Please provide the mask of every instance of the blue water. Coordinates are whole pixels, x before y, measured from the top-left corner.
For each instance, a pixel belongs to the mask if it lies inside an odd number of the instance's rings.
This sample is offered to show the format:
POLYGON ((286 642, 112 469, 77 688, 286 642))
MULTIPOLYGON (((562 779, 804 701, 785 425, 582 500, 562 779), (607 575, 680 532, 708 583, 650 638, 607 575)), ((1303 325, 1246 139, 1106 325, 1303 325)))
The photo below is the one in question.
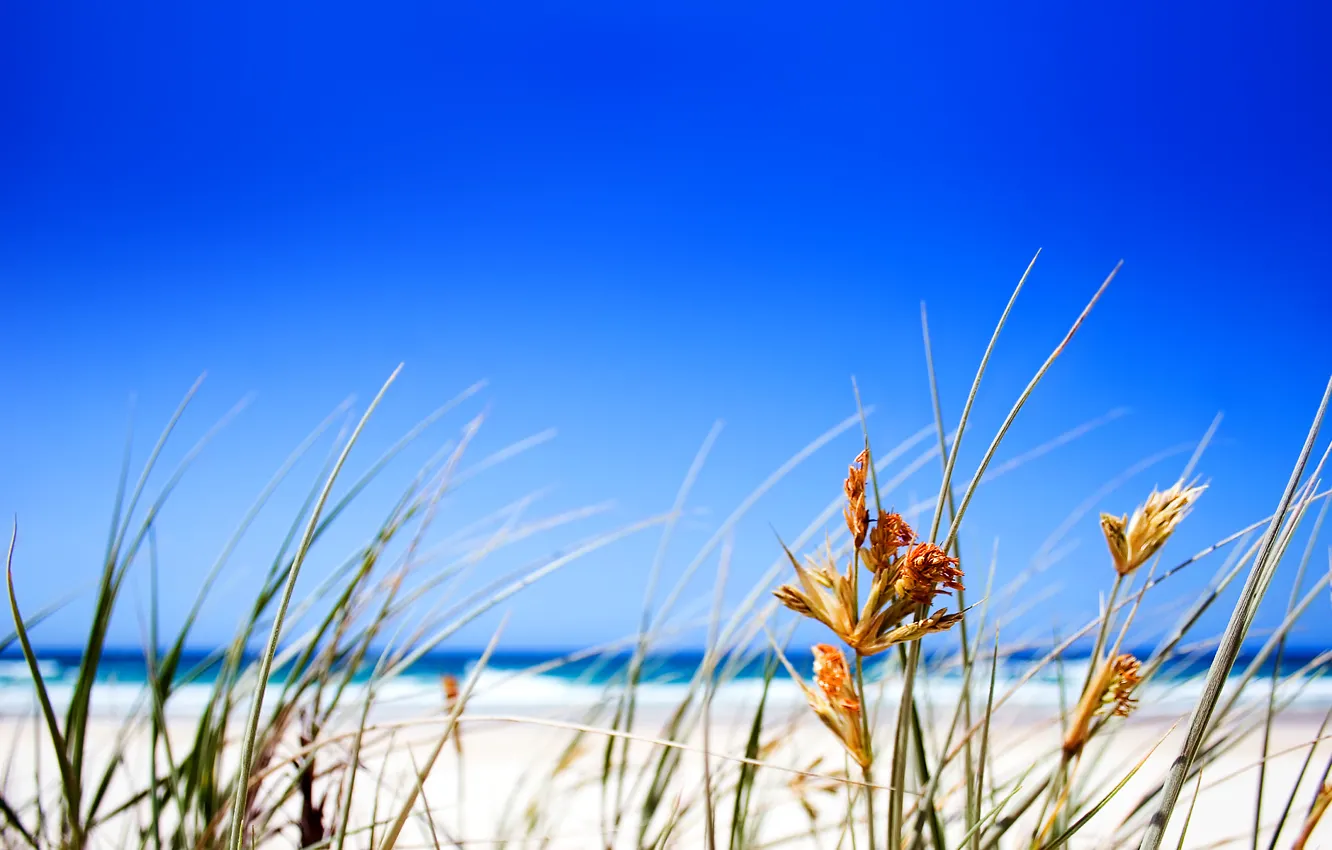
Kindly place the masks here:
MULTIPOLYGON (((631 657, 628 651, 560 662, 574 651, 510 650, 493 653, 487 668, 493 672, 519 673, 543 666, 542 676, 590 685, 605 684, 621 677, 631 657)), ((650 654, 642 671, 643 681, 661 684, 689 682, 705 658, 698 649, 650 654)), ((436 681, 445 674, 463 678, 480 658, 481 650, 436 651, 423 656, 407 670, 405 676, 436 681)), ((98 683, 141 684, 147 680, 148 664, 143 652, 137 649, 107 649, 98 664, 98 683)), ((189 649, 181 656, 177 683, 211 684, 220 663, 217 653, 189 649)), ((78 650, 63 648, 37 648, 36 652, 45 678, 61 679, 75 675, 83 654, 78 650)), ((1172 680, 1188 680, 1206 674, 1212 659, 1210 651, 1176 656, 1161 673, 1172 680)), ((0 687, 31 684, 22 655, 12 648, 0 654, 0 687)), ((1004 674, 1019 675, 1048 652, 1048 647, 1007 651, 999 667, 1004 674)), ((1287 675, 1315 659, 1320 650, 1309 647, 1287 647, 1281 669, 1287 675)), ((747 658, 734 672, 737 679, 761 679, 767 659, 766 653, 747 658)), ((786 654, 791 664, 803 674, 812 668, 812 654, 807 650, 793 648, 786 654)), ((924 664, 938 666, 947 675, 956 656, 925 653, 924 664)), ((373 653, 353 677, 355 682, 369 679, 375 660, 373 653)), ((1071 650, 1063 656, 1070 665, 1085 663, 1086 651, 1071 650)), ((1255 656, 1252 650, 1241 653, 1234 670, 1244 670, 1255 656)), ((1270 675, 1276 659, 1270 657, 1260 666, 1260 675, 1270 675)), ((290 675, 290 668, 275 668, 272 679, 279 681, 290 675)), ((1056 677, 1055 665, 1048 665, 1041 678, 1056 677)), ((789 678, 780 664, 775 673, 777 679, 789 678)), ((1150 647, 1136 651, 1140 659, 1150 655, 1150 647)), ((726 659, 720 660, 717 667, 725 666, 726 659)))

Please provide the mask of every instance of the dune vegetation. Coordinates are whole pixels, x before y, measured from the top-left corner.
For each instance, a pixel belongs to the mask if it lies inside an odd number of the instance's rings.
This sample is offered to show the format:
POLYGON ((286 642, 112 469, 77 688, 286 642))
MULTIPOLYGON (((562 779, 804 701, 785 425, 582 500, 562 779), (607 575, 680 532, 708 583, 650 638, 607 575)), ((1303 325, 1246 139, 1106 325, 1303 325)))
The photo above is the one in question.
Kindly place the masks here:
POLYGON ((504 547, 575 518, 573 514, 520 523, 498 515, 486 529, 449 530, 468 543, 442 559, 425 544, 441 499, 456 487, 478 419, 414 475, 357 548, 309 592, 296 593, 308 554, 399 453, 475 387, 406 434, 353 481, 343 470, 393 381, 392 376, 324 463, 233 637, 200 665, 186 650, 214 584, 276 488, 339 419, 331 416, 298 446, 237 526, 175 633, 161 634, 154 523, 208 436, 159 482, 158 460, 195 391, 183 400, 137 476, 122 476, 81 661, 66 693, 47 682, 32 643, 50 609, 34 610, 15 594, 14 576, 25 568, 20 527, 9 547, 9 603, 15 626, 4 647, 22 654, 33 680, 33 712, 6 727, 30 758, 8 760, 0 793, 0 841, 6 848, 350 848, 465 847, 744 848, 811 847, 904 850, 1192 846, 1205 800, 1245 782, 1224 804, 1234 845, 1306 848, 1332 796, 1327 752, 1317 749, 1327 722, 1294 746, 1275 734, 1299 693, 1326 673, 1331 653, 1294 666, 1283 662, 1288 637, 1302 616, 1324 616, 1329 579, 1312 550, 1327 506, 1316 439, 1332 390, 1330 383, 1270 512, 1192 555, 1171 552, 1170 537, 1208 498, 1195 470, 1210 431, 1176 482, 1127 504, 1099 505, 1104 595, 1099 614, 1034 657, 1012 655, 1003 634, 1022 613, 995 583, 988 553, 961 546, 969 508, 1009 429, 1115 277, 1111 271, 986 441, 967 429, 973 402, 1026 272, 997 323, 963 406, 947 420, 934 391, 935 426, 924 442, 881 447, 865 437, 839 491, 805 529, 777 529, 772 567, 738 605, 723 605, 731 531, 765 486, 723 522, 677 576, 665 575, 663 554, 712 441, 702 447, 669 512, 626 525, 467 593, 454 580, 504 547), (638 533, 660 535, 659 557, 641 568, 648 584, 640 629, 625 640, 548 661, 533 674, 604 657, 603 697, 578 717, 486 715, 471 704, 483 672, 503 637, 502 625, 466 676, 441 683, 438 709, 418 717, 386 716, 376 708, 381 695, 427 653, 450 646, 462 629, 582 556, 638 533), (148 576, 153 595, 146 616, 147 681, 134 707, 109 720, 93 707, 111 617, 127 603, 126 578, 134 570, 148 576), (705 602, 708 643, 697 668, 669 710, 646 709, 641 694, 656 655, 679 619, 679 594, 700 571, 716 569, 716 594, 705 602), (1215 563, 1215 578, 1174 623, 1147 631, 1135 619, 1143 602, 1176 574, 1215 563), (1153 695, 1200 645, 1211 659, 1193 708, 1170 722, 1146 722, 1153 695), (489 756, 527 734, 551 743, 530 753, 511 782, 470 779, 489 756), (1279 629, 1252 635, 1250 628, 1277 569, 1299 572, 1279 629), (937 475, 937 496, 919 516, 885 509, 903 475, 937 475), (1054 675, 1062 698, 1046 718, 1008 715, 1034 680, 1054 675), (755 665, 761 672, 743 713, 718 708, 718 696, 755 665), (1198 635, 1195 625, 1224 599, 1233 608, 1222 634, 1198 635), (184 687, 207 685, 207 701, 185 721, 173 707, 184 687), (812 649, 791 646, 793 625, 808 620, 824 635, 812 649), (986 446, 975 468, 959 469, 963 438, 986 446), (798 689, 805 700, 786 711, 773 696, 779 682, 798 689), (1313 524, 1307 548, 1290 544, 1313 524), (1299 768, 1269 771, 1279 756, 1299 768))

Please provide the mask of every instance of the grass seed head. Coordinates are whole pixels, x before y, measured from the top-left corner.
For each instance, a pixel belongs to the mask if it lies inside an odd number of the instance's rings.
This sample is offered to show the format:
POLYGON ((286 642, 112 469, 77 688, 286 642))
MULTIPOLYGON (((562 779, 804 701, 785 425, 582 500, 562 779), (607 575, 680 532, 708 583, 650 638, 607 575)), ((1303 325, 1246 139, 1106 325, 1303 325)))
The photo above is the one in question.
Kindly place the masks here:
POLYGON ((962 619, 963 613, 949 614, 945 608, 929 614, 928 607, 936 596, 964 589, 959 561, 934 543, 915 543, 915 533, 899 514, 880 511, 870 532, 864 487, 869 455, 865 450, 850 467, 844 488, 849 503, 844 513, 858 553, 874 575, 862 606, 854 583, 855 555, 844 573, 837 571, 830 542, 824 554, 803 566, 788 549, 786 553, 795 570, 797 581, 780 586, 773 592, 779 602, 796 613, 823 623, 862 657, 879 653, 898 643, 915 640, 933 632, 946 630, 962 619), (867 536, 871 546, 859 548, 867 536))
POLYGON ((896 560, 900 549, 911 545, 915 537, 913 530, 898 513, 880 511, 874 527, 869 533, 869 548, 862 554, 866 565, 872 571, 876 573, 891 568, 896 560))
POLYGON ((894 584, 894 592, 899 598, 909 599, 919 605, 929 605, 938 594, 949 595, 951 590, 964 590, 961 580, 963 573, 958 567, 958 559, 947 555, 945 551, 933 543, 920 543, 913 547, 899 565, 894 584))
POLYGON ((813 646, 815 682, 830 702, 848 712, 859 712, 860 705, 850 681, 850 674, 847 662, 841 650, 825 643, 813 646))
POLYGON ((1103 696, 1103 705, 1110 707, 1113 715, 1126 718, 1137 705, 1137 699, 1133 696, 1136 686, 1141 682, 1140 663, 1135 657, 1129 654, 1120 654, 1111 663, 1111 678, 1103 696))
POLYGON ((800 564, 788 549, 786 553, 796 573, 798 581, 780 586, 774 592, 775 597, 785 606, 799 614, 820 621, 844 641, 849 641, 856 624, 856 598, 849 569, 847 575, 837 571, 830 545, 819 559, 809 559, 807 566, 800 564))
POLYGON ((824 643, 813 646, 815 687, 802 686, 809 704, 821 721, 836 735, 853 759, 864 768, 871 763, 870 750, 863 731, 860 703, 856 696, 845 656, 839 648, 824 643))
POLYGON ((844 490, 848 503, 843 512, 856 549, 862 546, 868 533, 869 515, 866 503, 866 481, 868 456, 868 448, 861 451, 850 466, 844 484, 844 490))
POLYGON ((1204 490, 1206 486, 1186 486, 1180 481, 1163 491, 1153 490, 1145 503, 1137 508, 1131 516, 1116 516, 1103 513, 1100 519, 1102 530, 1117 571, 1121 575, 1129 575, 1154 555, 1170 537, 1204 490))
POLYGON ((1091 720, 1099 715, 1126 717, 1138 706, 1135 691, 1141 681, 1140 662, 1130 654, 1122 654, 1103 661, 1081 697, 1062 747, 1067 757, 1079 754, 1091 735, 1091 720))

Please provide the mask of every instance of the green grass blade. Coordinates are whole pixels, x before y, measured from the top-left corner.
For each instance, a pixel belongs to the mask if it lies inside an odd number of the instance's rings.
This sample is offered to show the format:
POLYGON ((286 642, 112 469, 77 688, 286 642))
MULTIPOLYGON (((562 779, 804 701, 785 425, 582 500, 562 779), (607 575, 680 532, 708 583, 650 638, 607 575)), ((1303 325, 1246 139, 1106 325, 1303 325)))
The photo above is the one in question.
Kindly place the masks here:
POLYGON ((1023 390, 994 437, 966 490, 954 516, 947 536, 942 544, 946 549, 956 534, 974 493, 1000 444, 1028 399, 1053 364, 1063 352, 1123 265, 1121 260, 1104 280, 1065 335, 1023 390))
POLYGON ((230 850, 241 850, 244 838, 245 802, 254 755, 254 744, 260 720, 264 693, 283 625, 283 617, 291 598, 300 569, 314 536, 322 506, 326 502, 338 475, 364 427, 401 369, 400 365, 389 377, 367 409, 349 439, 329 476, 311 515, 305 534, 289 569, 283 595, 274 619, 267 646, 261 659, 249 719, 245 728, 232 805, 232 822, 229 843, 230 850))
MULTIPOLYGON (((63 788, 65 818, 70 840, 77 848, 82 844, 82 826, 79 820, 79 793, 78 778, 69 761, 65 739, 62 734, 34 652, 28 637, 27 630, 19 609, 13 582, 13 559, 17 538, 17 520, 15 520, 8 549, 6 568, 7 587, 11 612, 15 624, 15 628, 34 686, 44 720, 55 750, 63 788)), ((34 750, 34 761, 40 761, 40 751, 34 750)))
MULTIPOLYGON (((995 681, 999 659, 999 630, 996 624, 987 700, 979 752, 974 792, 970 797, 979 805, 984 796, 984 774, 988 755, 990 723, 993 713, 995 681)), ((980 820, 978 817, 971 829, 972 850, 980 850, 980 820)), ((967 782, 971 781, 968 775, 967 782)))
POLYGON ((1196 782, 1195 793, 1192 798, 1184 822, 1182 823, 1177 850, 1184 850, 1185 844, 1185 840, 1194 810, 1202 789, 1202 775, 1203 771, 1199 770, 1196 782))
MULTIPOLYGON (((747 763, 741 765, 736 785, 732 817, 729 850, 743 850, 747 849, 745 828, 754 791, 758 767, 747 763)), ((760 751, 763 722, 771 684, 779 665, 774 653, 770 655, 764 667, 762 691, 751 724, 745 750, 745 758, 757 761, 760 751)))
POLYGON ((944 462, 944 470, 928 539, 932 541, 937 538, 946 498, 951 492, 951 479, 959 453, 963 435, 983 376, 1000 334, 1015 303, 1032 269, 1040 254, 1038 250, 1024 271, 997 323, 979 365, 966 401, 963 406, 958 427, 954 433, 953 443, 944 462))

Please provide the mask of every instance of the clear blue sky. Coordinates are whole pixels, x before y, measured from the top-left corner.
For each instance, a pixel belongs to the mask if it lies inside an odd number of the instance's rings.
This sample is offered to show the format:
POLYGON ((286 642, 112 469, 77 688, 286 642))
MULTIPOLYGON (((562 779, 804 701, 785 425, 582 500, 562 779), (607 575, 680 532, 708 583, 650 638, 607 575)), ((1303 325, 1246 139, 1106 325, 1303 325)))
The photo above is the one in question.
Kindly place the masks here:
MULTIPOLYGON (((1135 461, 1200 436, 1217 410, 1227 417, 1200 470, 1213 484, 1172 551, 1182 557, 1274 506, 1332 363, 1325 344, 1332 301, 1332 58, 1323 45, 1332 17, 1325 4, 908 4, 661 4, 420 3, 416 4, 8 4, 0 14, 0 280, 4 293, 0 508, 20 515, 17 584, 27 610, 90 585, 99 568, 131 395, 137 396, 138 461, 180 396, 202 370, 210 374, 169 461, 248 392, 255 401, 209 450, 160 519, 166 619, 181 611, 222 542, 285 454, 348 393, 364 404, 399 360, 407 367, 351 464, 354 473, 426 411, 482 377, 492 382, 385 476, 310 563, 310 582, 366 537, 418 462, 486 406, 490 410, 474 458, 552 426, 559 437, 471 481, 439 518, 443 530, 543 487, 533 518, 614 498, 614 510, 498 557, 474 582, 598 532, 665 509, 714 419, 727 423, 690 505, 709 510, 682 529, 668 567, 677 572, 712 526, 788 456, 853 410, 849 376, 860 378, 877 444, 887 447, 931 422, 919 330, 919 302, 928 302, 948 421, 955 419, 990 329, 1032 252, 1045 248, 980 394, 965 473, 1019 390, 1117 259, 1125 270, 1012 432, 1001 461, 1117 408, 1130 411, 980 492, 966 537, 978 586, 996 536, 1002 580, 1017 574, 1070 508, 1135 461)), ((509 644, 564 647, 631 631, 656 538, 648 534, 573 566, 514 604, 509 644)), ((771 528, 791 538, 835 493, 859 437, 848 431, 772 492, 740 527, 731 574, 732 600, 777 554, 771 528)), ((197 633, 203 643, 225 636, 327 447, 323 444, 238 555, 197 633)), ((1092 612, 1109 571, 1092 513, 1071 533, 1078 546, 1042 580, 1060 589, 1025 622, 1040 634, 1092 612)), ((1103 505, 1125 511, 1184 464, 1178 455, 1138 476, 1103 505)), ((112 640, 137 645, 147 572, 136 568, 112 640)), ((40 630, 48 644, 76 640, 88 616, 81 602, 40 630)), ((899 507, 936 492, 933 464, 892 497, 899 507)), ((1210 564, 1175 586, 1181 596, 1205 583, 1210 564)), ((1282 607, 1293 562, 1276 583, 1273 606, 1282 607)), ((1312 619, 1302 638, 1325 641, 1332 632, 1312 619)), ((493 618, 460 637, 482 642, 493 618)))

